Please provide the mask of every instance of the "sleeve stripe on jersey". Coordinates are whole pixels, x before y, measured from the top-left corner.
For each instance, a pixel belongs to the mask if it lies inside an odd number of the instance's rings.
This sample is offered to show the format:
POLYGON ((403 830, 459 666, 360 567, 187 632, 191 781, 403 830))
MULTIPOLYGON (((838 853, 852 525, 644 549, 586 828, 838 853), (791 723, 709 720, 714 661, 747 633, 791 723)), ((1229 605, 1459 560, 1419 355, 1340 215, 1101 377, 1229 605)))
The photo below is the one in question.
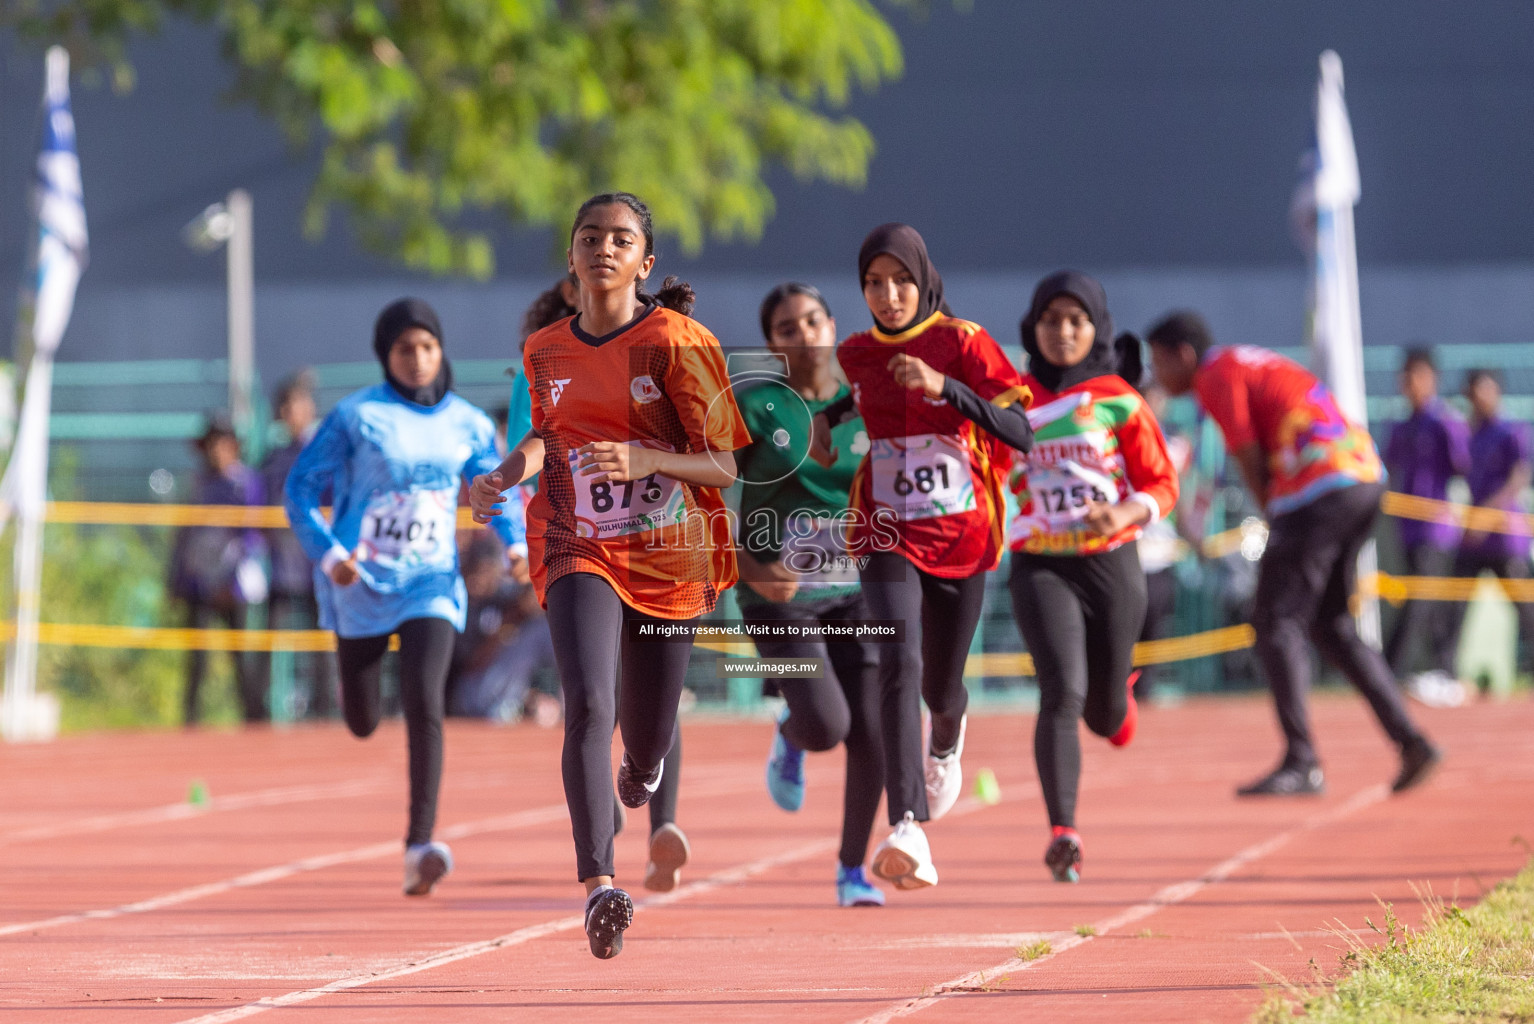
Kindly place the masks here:
POLYGON ((1024 385, 1016 385, 1000 393, 991 399, 991 403, 1000 408, 1007 408, 1016 402, 1021 402, 1025 410, 1033 405, 1033 395, 1030 389, 1024 385))

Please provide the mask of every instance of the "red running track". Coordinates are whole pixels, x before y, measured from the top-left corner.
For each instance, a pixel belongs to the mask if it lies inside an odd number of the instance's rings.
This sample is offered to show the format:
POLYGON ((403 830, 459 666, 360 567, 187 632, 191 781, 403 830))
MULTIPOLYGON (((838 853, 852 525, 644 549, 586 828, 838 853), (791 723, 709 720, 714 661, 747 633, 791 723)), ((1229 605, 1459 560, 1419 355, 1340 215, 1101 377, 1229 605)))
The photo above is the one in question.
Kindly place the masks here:
MULTIPOLYGON (((1085 878, 1076 887, 1050 883, 1040 860, 1047 832, 1031 761, 1031 715, 982 716, 971 722, 965 770, 995 769, 1004 800, 990 807, 969 800, 929 830, 942 884, 920 893, 891 893, 888 908, 839 910, 832 898, 841 755, 812 755, 806 810, 790 816, 772 806, 760 780, 771 727, 761 722, 688 721, 680 818, 695 851, 679 891, 640 906, 623 956, 601 963, 587 953, 559 778, 557 731, 450 723, 440 834, 452 843, 459 867, 429 899, 399 894, 405 746, 398 723, 361 743, 338 728, 77 736, 42 746, 0 747, 0 1021, 420 1021, 824 1022, 1245 1021, 1273 976, 1311 981, 1310 959, 1331 975, 1341 943, 1330 927, 1363 928, 1383 898, 1414 922, 1420 913, 1412 882, 1468 901, 1521 866, 1534 833, 1534 701, 1420 713, 1449 756, 1431 784, 1401 798, 1383 791, 1396 762, 1359 700, 1328 695, 1315 701, 1315 723, 1331 786, 1325 798, 1236 801, 1231 787, 1271 766, 1277 747, 1270 706, 1259 698, 1199 701, 1145 712, 1139 738, 1124 751, 1087 739, 1080 822, 1086 845, 1085 878), (1043 938, 1054 953, 1025 964, 1014 951, 1043 938), (186 802, 194 778, 212 795, 201 808, 186 802)), ((642 897, 643 812, 619 841, 619 881, 642 897)))

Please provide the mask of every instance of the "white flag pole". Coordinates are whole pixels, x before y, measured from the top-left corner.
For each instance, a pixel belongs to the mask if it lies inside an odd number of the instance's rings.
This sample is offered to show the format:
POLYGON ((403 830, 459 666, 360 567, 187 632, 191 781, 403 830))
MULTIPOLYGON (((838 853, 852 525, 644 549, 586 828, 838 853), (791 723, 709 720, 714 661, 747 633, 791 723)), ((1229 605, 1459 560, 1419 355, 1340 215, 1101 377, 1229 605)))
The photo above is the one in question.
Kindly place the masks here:
MULTIPOLYGON (((1316 106, 1316 143, 1312 184, 1314 211, 1311 347, 1317 370, 1329 386, 1344 416, 1367 429, 1368 415, 1363 364, 1361 316, 1353 210, 1361 195, 1361 182, 1344 92, 1342 60, 1330 49, 1320 56, 1316 106)), ((1378 599, 1369 597, 1359 606, 1359 630, 1364 640, 1377 648, 1382 643, 1378 599)), ((1371 579, 1377 571, 1377 550, 1371 540, 1360 555, 1359 578, 1371 579)))
POLYGON ((0 507, 18 518, 15 542, 16 630, 7 661, 4 699, 0 703, 0 732, 10 741, 52 738, 58 727, 58 705, 55 697, 36 694, 36 679, 44 517, 46 498, 53 359, 71 316, 75 292, 87 255, 87 237, 80 172, 69 93, 69 60, 66 50, 53 46, 47 55, 43 144, 37 166, 37 273, 30 329, 33 351, 16 440, 0 489, 0 507))

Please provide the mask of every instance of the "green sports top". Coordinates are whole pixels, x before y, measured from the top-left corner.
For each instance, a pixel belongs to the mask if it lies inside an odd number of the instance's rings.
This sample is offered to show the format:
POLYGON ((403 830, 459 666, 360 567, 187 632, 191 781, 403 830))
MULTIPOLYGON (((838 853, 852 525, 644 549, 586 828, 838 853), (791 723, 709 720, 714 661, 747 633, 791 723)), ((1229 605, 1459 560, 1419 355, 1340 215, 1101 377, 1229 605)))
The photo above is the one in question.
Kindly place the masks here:
MULTIPOLYGON (((739 409, 754 441, 736 454, 741 497, 738 537, 741 547, 760 563, 776 562, 786 557, 802 577, 794 603, 843 597, 858 590, 857 574, 831 519, 847 514, 850 485, 869 443, 861 418, 852 418, 831 430, 838 458, 826 469, 807 456, 812 417, 850 392, 844 383, 829 400, 806 400, 780 380, 767 382, 737 396, 739 409)), ((769 603, 744 583, 736 591, 741 603, 769 603)))

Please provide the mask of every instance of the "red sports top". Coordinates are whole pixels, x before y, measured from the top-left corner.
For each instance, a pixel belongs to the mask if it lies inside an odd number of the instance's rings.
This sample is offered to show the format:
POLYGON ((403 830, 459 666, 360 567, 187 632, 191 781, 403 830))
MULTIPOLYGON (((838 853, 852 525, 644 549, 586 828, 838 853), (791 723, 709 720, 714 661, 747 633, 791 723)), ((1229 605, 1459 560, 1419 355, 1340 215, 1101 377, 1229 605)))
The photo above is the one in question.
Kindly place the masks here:
POLYGON ((983 399, 1002 405, 1027 398, 1021 377, 991 336, 978 325, 939 313, 899 334, 890 335, 877 328, 850 336, 839 345, 837 355, 850 384, 871 445, 854 478, 849 502, 855 513, 848 537, 849 551, 854 557, 878 551, 897 551, 921 569, 937 577, 964 578, 995 568, 1000 560, 1005 506, 1002 485, 1012 450, 940 399, 928 399, 922 392, 899 386, 886 364, 899 352, 920 358, 937 371, 969 386, 983 399))
POLYGON ((625 483, 596 483, 572 473, 575 449, 591 441, 616 441, 683 453, 730 452, 749 444, 751 439, 737 408, 718 341, 700 323, 658 305, 626 329, 593 345, 572 333, 570 318, 533 333, 524 346, 524 361, 531 397, 533 425, 545 442, 545 457, 538 491, 527 511, 529 557, 536 591, 546 607, 547 586, 567 573, 588 572, 605 578, 628 606, 657 617, 685 620, 713 610, 718 594, 737 580, 733 536, 719 489, 690 485, 658 475, 625 483))
POLYGON ((1201 405, 1221 428, 1228 449, 1233 452, 1255 442, 1266 457, 1269 479, 1266 512, 1273 517, 1303 506, 1328 491, 1353 484, 1377 482, 1383 478, 1383 466, 1368 431, 1347 419, 1324 384, 1294 361, 1262 348, 1246 345, 1210 348, 1195 374, 1193 388, 1201 405))
POLYGON ((1179 479, 1158 423, 1139 393, 1118 375, 1104 375, 1053 393, 1031 376, 1023 378, 1036 397, 1028 416, 1036 431, 1033 449, 1017 458, 1010 482, 1020 509, 1009 528, 1009 547, 1014 551, 1054 555, 1088 555, 1112 550, 1139 537, 1142 527, 1131 527, 1105 538, 1081 524, 1092 501, 1142 501, 1153 513, 1153 521, 1172 513, 1179 495, 1179 479))

